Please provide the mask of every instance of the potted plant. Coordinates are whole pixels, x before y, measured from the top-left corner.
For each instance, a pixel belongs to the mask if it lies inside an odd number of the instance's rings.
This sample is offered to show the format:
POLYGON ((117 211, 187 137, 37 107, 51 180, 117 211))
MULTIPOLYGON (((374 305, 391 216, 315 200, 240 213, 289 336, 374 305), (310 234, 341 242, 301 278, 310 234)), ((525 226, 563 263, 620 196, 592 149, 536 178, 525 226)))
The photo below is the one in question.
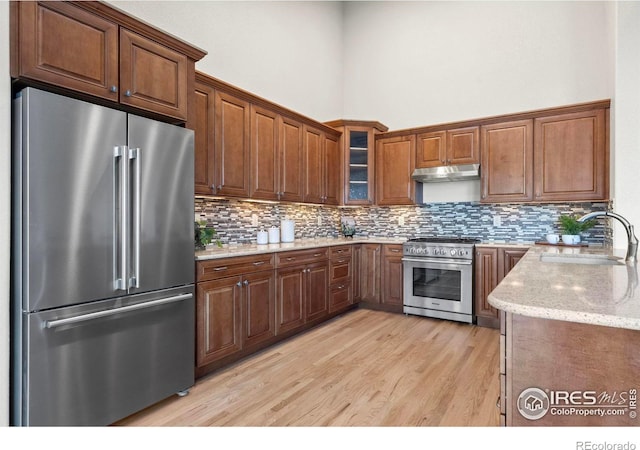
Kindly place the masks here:
POLYGON ((194 232, 195 242, 195 248, 198 250, 205 250, 208 245, 213 241, 218 247, 222 247, 222 243, 220 241, 217 237, 217 234, 214 228, 206 226, 206 220, 195 221, 195 228, 194 232))
POLYGON ((562 242, 568 245, 574 245, 580 243, 580 233, 586 231, 595 225, 595 220, 590 220, 582 222, 578 221, 578 218, 568 215, 561 215, 559 219, 562 231, 562 242))

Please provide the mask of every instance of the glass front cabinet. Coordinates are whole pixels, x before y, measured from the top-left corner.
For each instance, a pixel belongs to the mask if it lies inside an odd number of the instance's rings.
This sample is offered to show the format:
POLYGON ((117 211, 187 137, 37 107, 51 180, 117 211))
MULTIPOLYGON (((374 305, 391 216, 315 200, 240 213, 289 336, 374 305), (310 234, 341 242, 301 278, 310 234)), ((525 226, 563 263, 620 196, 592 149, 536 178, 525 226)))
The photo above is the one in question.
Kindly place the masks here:
POLYGON ((374 190, 375 182, 374 178, 375 170, 374 164, 375 158, 374 154, 375 148, 374 136, 378 133, 385 132, 388 128, 378 122, 339 120, 326 123, 343 132, 342 139, 342 164, 343 168, 341 176, 343 189, 342 205, 370 205, 375 203, 375 195, 374 190))

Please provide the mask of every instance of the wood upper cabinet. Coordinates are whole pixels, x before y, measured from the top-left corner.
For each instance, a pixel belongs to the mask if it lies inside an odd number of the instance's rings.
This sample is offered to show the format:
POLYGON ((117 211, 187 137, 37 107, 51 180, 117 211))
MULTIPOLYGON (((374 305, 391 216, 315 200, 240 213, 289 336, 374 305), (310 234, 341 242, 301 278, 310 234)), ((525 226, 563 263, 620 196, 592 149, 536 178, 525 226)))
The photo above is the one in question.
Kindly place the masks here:
POLYGON ((435 167, 445 165, 472 164, 478 164, 480 161, 480 153, 479 126, 422 133, 417 135, 416 167, 421 168, 435 167))
POLYGON ((120 29, 120 103, 180 119, 187 119, 188 73, 188 60, 186 56, 130 31, 125 29, 120 29))
POLYGON ((535 120, 535 159, 534 163, 535 201, 580 200, 605 200, 609 197, 608 132, 608 119, 605 109, 596 110, 545 117, 535 120))
POLYGON ((269 200, 278 200, 280 191, 279 175, 280 157, 280 149, 278 140, 279 130, 278 114, 267 109, 252 105, 251 110, 251 155, 250 198, 269 200))
POLYGON ((533 120, 520 120, 483 126, 481 130, 482 144, 481 185, 482 189, 481 198, 482 202, 514 202, 531 201, 533 197, 533 120))
POLYGON ((192 120, 187 124, 190 129, 194 130, 194 152, 195 168, 194 172, 195 190, 195 194, 201 194, 208 195, 215 193, 217 184, 216 181, 214 144, 215 102, 215 92, 213 88, 203 83, 196 83, 194 99, 194 111, 192 115, 192 120))
POLYGON ((182 121, 187 119, 189 84, 193 82, 195 61, 200 59, 207 53, 193 47, 100 2, 12 2, 11 27, 12 50, 11 61, 11 77, 47 83, 59 87, 120 103, 182 121))
POLYGON ((324 204, 337 205, 341 196, 340 169, 340 143, 338 138, 325 134, 325 162, 324 166, 325 174, 324 180, 325 184, 325 196, 324 204))
POLYGON ((306 125, 303 127, 304 181, 304 201, 310 203, 333 204, 338 205, 339 187, 338 183, 339 177, 338 171, 339 159, 339 143, 336 138, 327 135, 322 131, 306 125))
POLYGON ((279 120, 279 129, 280 133, 279 138, 279 191, 280 199, 290 201, 302 202, 304 198, 304 179, 303 168, 304 164, 303 151, 303 127, 300 122, 289 118, 281 116, 279 120))
POLYGON ((305 125, 303 129, 304 155, 304 168, 305 172, 304 183, 304 201, 312 203, 324 203, 324 175, 325 152, 324 147, 324 137, 322 132, 305 125))
POLYGON ((500 324, 499 311, 489 304, 488 300, 488 296, 524 255, 528 249, 524 248, 502 247, 476 247, 475 268, 475 313, 478 325, 499 328, 500 324))
POLYGON ((249 198, 250 182, 250 106, 248 102, 229 94, 216 90, 215 95, 215 112, 214 139, 215 167, 217 184, 215 194, 249 198))
POLYGON ((378 205, 410 205, 415 203, 415 196, 416 182, 410 179, 415 167, 415 144, 416 140, 415 135, 383 138, 376 141, 376 199, 378 205))
POLYGON ((383 245, 382 260, 382 272, 381 276, 382 292, 381 303, 389 305, 403 305, 403 276, 402 253, 402 245, 390 244, 383 245))

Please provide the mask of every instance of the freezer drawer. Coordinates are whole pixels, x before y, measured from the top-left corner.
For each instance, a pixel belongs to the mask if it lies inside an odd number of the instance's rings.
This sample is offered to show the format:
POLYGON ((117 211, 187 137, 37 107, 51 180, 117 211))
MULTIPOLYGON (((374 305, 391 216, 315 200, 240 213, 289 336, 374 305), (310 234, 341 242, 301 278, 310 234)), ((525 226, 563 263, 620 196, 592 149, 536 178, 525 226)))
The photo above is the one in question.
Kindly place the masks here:
POLYGON ((31 314, 23 314, 23 334, 25 343, 21 351, 22 380, 18 383, 15 401, 20 402, 13 419, 16 425, 93 425, 108 425, 182 390, 186 390, 194 384, 194 286, 184 287, 31 314))

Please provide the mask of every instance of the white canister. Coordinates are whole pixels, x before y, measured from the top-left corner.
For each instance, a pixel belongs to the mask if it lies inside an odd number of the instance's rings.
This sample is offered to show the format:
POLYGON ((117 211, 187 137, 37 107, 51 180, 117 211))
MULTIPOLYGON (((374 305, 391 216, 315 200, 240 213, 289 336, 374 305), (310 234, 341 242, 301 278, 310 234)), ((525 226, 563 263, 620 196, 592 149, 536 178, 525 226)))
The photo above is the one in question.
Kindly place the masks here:
POLYGON ((268 240, 269 244, 275 244, 280 242, 280 229, 276 227, 271 227, 268 232, 268 240))
POLYGON ((295 238, 295 222, 292 220, 281 220, 281 242, 293 242, 295 238))
POLYGON ((261 245, 268 244, 269 240, 269 233, 266 231, 262 230, 257 232, 257 244, 261 245))

